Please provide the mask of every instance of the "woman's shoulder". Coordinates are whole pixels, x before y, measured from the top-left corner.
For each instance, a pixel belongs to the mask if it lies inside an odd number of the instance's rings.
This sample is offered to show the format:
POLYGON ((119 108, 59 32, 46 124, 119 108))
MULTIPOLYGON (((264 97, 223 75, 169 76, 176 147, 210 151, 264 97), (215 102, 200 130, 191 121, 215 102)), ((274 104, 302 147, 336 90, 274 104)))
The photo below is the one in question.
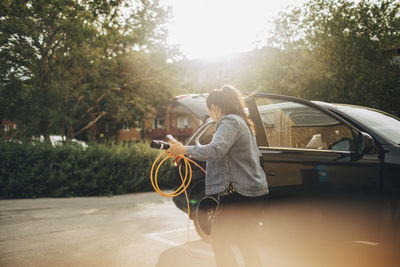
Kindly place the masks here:
POLYGON ((242 125, 242 124, 246 124, 245 120, 243 118, 236 114, 228 114, 226 115, 225 115, 220 119, 218 124, 227 123, 232 124, 238 127, 242 125))
POLYGON ((236 114, 228 114, 224 116, 220 119, 222 120, 226 120, 235 121, 239 123, 245 122, 245 120, 240 116, 236 114))

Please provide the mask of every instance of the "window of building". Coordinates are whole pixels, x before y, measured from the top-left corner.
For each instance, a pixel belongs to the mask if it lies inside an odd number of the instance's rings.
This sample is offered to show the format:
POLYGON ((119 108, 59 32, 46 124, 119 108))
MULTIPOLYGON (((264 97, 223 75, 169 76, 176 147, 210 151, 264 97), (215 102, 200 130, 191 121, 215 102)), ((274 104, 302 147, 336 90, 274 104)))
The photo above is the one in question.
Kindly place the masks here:
POLYGON ((186 128, 190 127, 190 120, 188 116, 179 116, 178 119, 178 128, 186 128))
POLYGON ((165 128, 165 120, 163 119, 155 119, 153 122, 153 129, 165 128))
POLYGON ((140 130, 144 129, 144 121, 142 120, 137 120, 135 123, 137 132, 138 131, 142 131, 140 130))
POLYGON ((130 126, 127 124, 123 124, 123 126, 122 130, 125 131, 130 131, 130 126))

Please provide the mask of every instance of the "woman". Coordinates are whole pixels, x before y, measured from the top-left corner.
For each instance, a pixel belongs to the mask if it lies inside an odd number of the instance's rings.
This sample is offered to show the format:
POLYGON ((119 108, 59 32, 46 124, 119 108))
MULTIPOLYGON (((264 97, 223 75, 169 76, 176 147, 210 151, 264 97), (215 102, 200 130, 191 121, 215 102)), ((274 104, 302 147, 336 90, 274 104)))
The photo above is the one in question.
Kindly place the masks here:
POLYGON ((213 90, 206 99, 209 115, 217 124, 216 131, 210 144, 194 146, 185 146, 178 142, 171 141, 169 153, 175 157, 184 154, 197 160, 206 161, 206 176, 205 187, 206 195, 218 195, 220 204, 217 210, 211 237, 217 266, 237 266, 231 245, 234 244, 238 245, 247 266, 261 266, 261 261, 256 248, 250 245, 255 243, 251 238, 256 226, 256 214, 261 208, 259 204, 265 199, 268 192, 268 187, 264 172, 260 163, 260 155, 254 133, 254 125, 244 111, 244 105, 240 92, 231 86, 224 86, 220 89, 213 90))

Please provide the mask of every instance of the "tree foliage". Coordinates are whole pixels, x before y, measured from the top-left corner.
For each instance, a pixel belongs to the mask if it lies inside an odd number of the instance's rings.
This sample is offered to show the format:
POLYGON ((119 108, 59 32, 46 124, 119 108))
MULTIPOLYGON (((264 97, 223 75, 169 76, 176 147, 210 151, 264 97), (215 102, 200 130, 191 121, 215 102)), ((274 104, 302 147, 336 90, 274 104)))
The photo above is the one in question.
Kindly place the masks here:
POLYGON ((275 22, 275 28, 268 44, 271 48, 264 48, 256 51, 258 59, 254 65, 256 70, 252 79, 258 82, 257 86, 264 90, 278 92, 311 99, 317 99, 332 102, 340 102, 370 106, 378 108, 394 114, 400 115, 400 70, 398 65, 392 64, 392 59, 400 45, 400 5, 398 1, 361 1, 357 3, 341 0, 309 0, 304 6, 282 12, 275 22))
MULTIPOLYGON (((152 111, 155 105, 169 98, 174 82, 168 74, 170 70, 166 62, 168 57, 168 48, 165 42, 166 32, 164 25, 169 16, 168 10, 161 8, 157 0, 139 0, 134 2, 119 0, 96 1, 88 0, 33 0, 29 1, 7 0, 0 3, 0 80, 0 116, 6 117, 19 123, 21 133, 27 136, 40 135, 47 137, 51 134, 61 134, 66 136, 68 140, 86 133, 94 124, 99 128, 114 128, 135 120, 152 111), (151 102, 155 97, 159 102, 151 102)), ((116 132, 109 129, 110 134, 116 132)))

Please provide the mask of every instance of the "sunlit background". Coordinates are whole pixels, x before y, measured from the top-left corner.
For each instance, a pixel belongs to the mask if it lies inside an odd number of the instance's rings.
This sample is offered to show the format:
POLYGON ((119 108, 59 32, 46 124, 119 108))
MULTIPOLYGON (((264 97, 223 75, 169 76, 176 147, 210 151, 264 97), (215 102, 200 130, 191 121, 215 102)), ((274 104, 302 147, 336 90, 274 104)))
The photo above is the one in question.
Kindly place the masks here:
POLYGON ((271 27, 273 18, 278 15, 279 11, 286 8, 288 5, 293 6, 302 4, 305 0, 276 0, 272 1, 250 0, 161 0, 161 4, 172 7, 172 18, 168 25, 169 34, 168 41, 171 44, 176 44, 180 46, 182 51, 189 59, 200 58, 214 58, 221 57, 236 52, 248 51, 255 47, 258 42, 265 39, 271 27))

